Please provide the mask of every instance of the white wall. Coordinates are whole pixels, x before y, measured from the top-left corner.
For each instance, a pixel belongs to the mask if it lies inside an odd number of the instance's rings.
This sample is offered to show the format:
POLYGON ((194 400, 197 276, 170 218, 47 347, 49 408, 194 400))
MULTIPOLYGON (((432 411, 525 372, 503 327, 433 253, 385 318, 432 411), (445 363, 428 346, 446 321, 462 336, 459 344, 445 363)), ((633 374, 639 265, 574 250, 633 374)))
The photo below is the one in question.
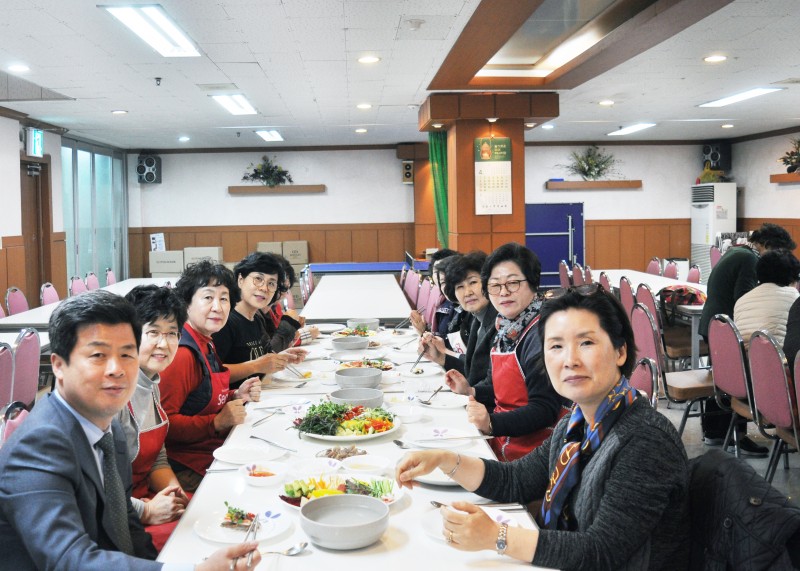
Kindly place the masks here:
POLYGON ((800 218, 800 184, 784 184, 770 183, 769 178, 770 174, 786 173, 786 168, 779 160, 791 147, 791 139, 798 137, 800 133, 792 135, 785 135, 735 144, 732 149, 733 165, 740 196, 738 217, 761 218, 800 218))
POLYGON ((129 224, 133 227, 302 224, 325 224, 413 222, 413 187, 401 183, 401 161, 396 158, 395 149, 386 150, 269 152, 268 157, 276 156, 279 164, 291 174, 295 184, 326 184, 325 193, 251 196, 233 196, 228 194, 228 186, 246 185, 240 179, 250 164, 260 162, 263 153, 223 153, 161 154, 163 175, 161 184, 138 184, 136 176, 136 155, 131 155, 128 162, 129 224))
POLYGON ((2 236, 21 236, 21 197, 19 121, 0 117, 0 241, 2 236))
POLYGON ((569 191, 545 190, 544 184, 549 178, 579 179, 557 165, 568 165, 572 151, 583 152, 587 146, 543 146, 525 147, 525 169, 526 203, 584 203, 584 219, 589 220, 675 218, 689 218, 691 188, 702 170, 701 144, 693 145, 633 145, 600 147, 620 161, 616 168, 619 174, 605 177, 609 179, 638 179, 643 181, 642 189, 569 191))

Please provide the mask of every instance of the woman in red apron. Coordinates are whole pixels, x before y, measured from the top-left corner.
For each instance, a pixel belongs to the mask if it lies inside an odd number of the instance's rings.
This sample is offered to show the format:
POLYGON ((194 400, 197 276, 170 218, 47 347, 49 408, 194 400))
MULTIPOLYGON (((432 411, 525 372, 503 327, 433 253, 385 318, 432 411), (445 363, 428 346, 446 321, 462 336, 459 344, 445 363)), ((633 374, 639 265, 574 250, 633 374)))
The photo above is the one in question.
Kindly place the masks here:
POLYGON ((205 260, 188 266, 177 283, 175 291, 186 302, 188 319, 184 326, 174 361, 162 372, 161 403, 169 419, 166 448, 169 461, 184 491, 195 491, 213 458, 212 452, 221 445, 232 427, 244 422, 245 416, 244 401, 259 400, 261 387, 259 377, 248 378, 235 392, 229 388, 229 371, 221 364, 210 337, 225 325, 230 311, 231 292, 237 290, 232 272, 220 264, 205 260))
POLYGON ((484 380, 471 387, 462 380, 463 376, 448 372, 447 383, 454 391, 471 396, 467 409, 468 419, 483 433, 496 436, 489 442, 499 460, 510 461, 522 457, 542 443, 550 434, 554 425, 567 412, 566 401, 555 392, 540 362, 541 347, 536 326, 541 305, 537 295, 541 266, 537 257, 532 251, 516 243, 508 243, 495 250, 487 259, 481 273, 484 293, 498 312, 496 323, 498 332, 496 342, 491 353, 491 365, 484 380))

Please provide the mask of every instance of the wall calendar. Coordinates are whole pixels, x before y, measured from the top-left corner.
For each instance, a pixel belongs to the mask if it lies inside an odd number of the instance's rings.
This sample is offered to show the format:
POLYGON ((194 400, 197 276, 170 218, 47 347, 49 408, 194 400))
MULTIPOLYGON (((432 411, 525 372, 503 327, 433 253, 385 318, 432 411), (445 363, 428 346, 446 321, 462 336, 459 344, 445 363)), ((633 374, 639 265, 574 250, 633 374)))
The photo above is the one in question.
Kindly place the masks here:
POLYGON ((474 146, 475 178, 475 201, 476 215, 512 214, 511 151, 511 138, 484 137, 475 139, 474 146))

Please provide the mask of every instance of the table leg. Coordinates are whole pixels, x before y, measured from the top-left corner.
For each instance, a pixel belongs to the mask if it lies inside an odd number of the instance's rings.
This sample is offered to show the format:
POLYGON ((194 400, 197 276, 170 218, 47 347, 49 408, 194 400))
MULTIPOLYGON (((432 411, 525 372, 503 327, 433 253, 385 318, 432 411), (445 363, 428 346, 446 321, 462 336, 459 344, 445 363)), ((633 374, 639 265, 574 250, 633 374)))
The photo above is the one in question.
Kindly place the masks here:
POLYGON ((699 324, 701 313, 697 312, 693 312, 691 316, 691 363, 692 369, 699 369, 700 338, 698 331, 699 331, 699 324))

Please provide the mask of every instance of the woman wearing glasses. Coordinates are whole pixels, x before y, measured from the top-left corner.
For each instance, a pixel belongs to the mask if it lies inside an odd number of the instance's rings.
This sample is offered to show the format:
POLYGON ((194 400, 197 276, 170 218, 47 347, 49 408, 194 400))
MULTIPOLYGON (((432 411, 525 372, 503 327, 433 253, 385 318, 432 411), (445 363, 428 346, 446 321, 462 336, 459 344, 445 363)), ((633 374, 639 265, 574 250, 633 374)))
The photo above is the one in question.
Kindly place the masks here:
POLYGON ((636 361, 633 332, 624 310, 615 298, 593 284, 580 291, 569 290, 560 297, 545 302, 538 325, 546 369, 555 391, 575 403, 570 416, 559 421, 550 440, 518 461, 506 463, 465 456, 443 450, 408 453, 396 467, 397 482, 410 488, 415 478, 439 467, 466 489, 497 501, 527 503, 542 499, 536 530, 508 526, 490 519, 482 509, 468 502, 452 502, 457 511, 442 508, 444 540, 458 549, 470 551, 488 549, 537 565, 562 569, 644 569, 687 569, 690 525, 688 510, 689 477, 685 450, 676 429, 627 383, 636 361))
POLYGON ((293 295, 291 289, 297 281, 296 272, 288 260, 282 256, 275 255, 281 264, 285 276, 274 297, 268 309, 264 310, 267 320, 268 331, 270 336, 272 349, 277 352, 294 346, 306 344, 319 337, 320 333, 316 326, 305 326, 305 320, 295 308, 284 311, 282 304, 285 298, 293 295))
POLYGON ((549 436, 557 420, 566 413, 565 400, 556 393, 538 363, 542 351, 536 327, 542 302, 537 296, 541 266, 536 253, 516 243, 508 243, 498 248, 487 258, 481 273, 483 292, 497 311, 497 337, 490 355, 490 365, 483 380, 472 387, 461 372, 454 370, 447 371, 446 382, 452 391, 471 396, 467 408, 468 419, 482 432, 496 436, 489 442, 497 457, 505 462, 520 458, 539 445, 549 436))

